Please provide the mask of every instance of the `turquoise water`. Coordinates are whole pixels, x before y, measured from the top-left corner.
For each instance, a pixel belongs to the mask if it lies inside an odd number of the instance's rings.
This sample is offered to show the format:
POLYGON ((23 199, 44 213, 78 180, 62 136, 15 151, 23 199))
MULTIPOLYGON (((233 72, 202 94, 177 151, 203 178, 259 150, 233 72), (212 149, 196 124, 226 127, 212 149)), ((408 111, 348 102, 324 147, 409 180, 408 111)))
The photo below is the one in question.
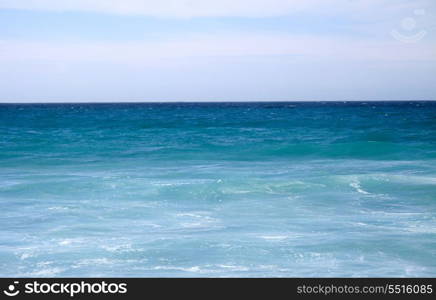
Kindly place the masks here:
POLYGON ((0 105, 0 276, 103 276, 174 277, 353 276, 436 276, 436 102, 393 102, 319 103, 105 104, 0 105))

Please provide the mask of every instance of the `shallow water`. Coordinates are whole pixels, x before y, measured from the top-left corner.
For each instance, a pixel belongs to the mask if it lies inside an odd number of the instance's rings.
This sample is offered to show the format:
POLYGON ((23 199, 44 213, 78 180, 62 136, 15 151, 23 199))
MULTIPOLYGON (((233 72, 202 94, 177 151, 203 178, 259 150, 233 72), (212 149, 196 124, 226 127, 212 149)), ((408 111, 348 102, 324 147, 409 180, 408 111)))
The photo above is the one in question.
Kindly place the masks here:
POLYGON ((275 276, 436 276, 436 102, 395 102, 319 103, 102 104, 0 105, 0 276, 53 276, 222 277, 245 276, 254 277, 275 276))

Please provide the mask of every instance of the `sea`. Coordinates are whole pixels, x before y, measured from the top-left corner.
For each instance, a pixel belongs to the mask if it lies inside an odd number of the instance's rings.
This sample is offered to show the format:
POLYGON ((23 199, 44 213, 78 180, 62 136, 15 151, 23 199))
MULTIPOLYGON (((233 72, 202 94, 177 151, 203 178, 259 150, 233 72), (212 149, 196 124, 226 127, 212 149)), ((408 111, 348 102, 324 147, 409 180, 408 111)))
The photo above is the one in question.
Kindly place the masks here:
POLYGON ((0 276, 6 277, 436 277, 436 101, 328 102, 127 103, 0 104, 0 276))

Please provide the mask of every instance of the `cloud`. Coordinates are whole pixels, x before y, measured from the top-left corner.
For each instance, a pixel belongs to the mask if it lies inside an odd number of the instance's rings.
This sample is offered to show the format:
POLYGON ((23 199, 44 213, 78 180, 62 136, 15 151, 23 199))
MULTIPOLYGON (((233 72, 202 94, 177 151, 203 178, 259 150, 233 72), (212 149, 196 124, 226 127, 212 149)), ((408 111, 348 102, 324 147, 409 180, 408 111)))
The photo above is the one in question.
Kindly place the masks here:
POLYGON ((415 44, 406 44, 393 39, 386 41, 372 41, 349 38, 342 38, 281 34, 268 34, 246 33, 245 34, 221 35, 194 35, 177 39, 173 38, 165 41, 113 42, 74 42, 68 43, 46 42, 0 41, 0 61, 52 61, 75 62, 110 62, 136 65, 141 64, 164 64, 163 60, 168 59, 212 57, 255 57, 290 56, 297 60, 307 61, 322 60, 330 61, 339 59, 343 61, 349 60, 360 61, 370 60, 377 61, 436 61, 436 44, 419 42, 415 44))
MULTIPOLYGON (((434 20, 429 5, 436 5, 433 0, 232 0, 165 0, 155 1, 121 0, 0 0, 0 9, 10 9, 54 12, 50 14, 12 13, 1 23, 6 30, 0 38, 0 101, 35 99, 42 101, 75 100, 130 100, 134 99, 211 100, 327 99, 427 99, 434 98, 435 90, 432 86, 436 61, 436 42, 432 30, 434 21, 426 23, 426 18, 434 20), (396 39, 389 34, 394 29, 409 37, 424 30, 428 33, 421 41, 408 44, 396 39), (109 14, 124 17, 111 17, 92 15, 84 17, 72 14, 65 18, 55 12, 89 12, 109 14), (287 16, 285 23, 283 19, 229 20, 206 20, 210 17, 232 17, 263 18, 287 16), (182 18, 175 21, 146 19, 142 22, 126 17, 133 15, 161 18, 182 18), (413 17, 417 23, 412 31, 401 24, 405 17, 413 17), (425 16, 413 14, 415 9, 425 9, 425 16), (183 18, 206 18, 193 21, 183 18), (18 15, 24 19, 13 19, 18 15), (88 21, 77 25, 84 19, 88 21)), ((8 11, 1 14, 8 16, 8 11)))
MULTIPOLYGON (((0 0, 0 9, 14 9, 56 11, 80 11, 127 15, 142 15, 156 17, 176 17, 180 18, 199 17, 260 17, 283 16, 304 11, 309 13, 322 14, 334 12, 338 13, 358 13, 373 12, 388 5, 390 8, 411 5, 410 1, 398 0, 393 6, 392 1, 384 0, 265 0, 161 0, 157 1, 151 0, 26 0, 0 0)), ((429 1, 417 0, 412 5, 423 5, 429 1)))

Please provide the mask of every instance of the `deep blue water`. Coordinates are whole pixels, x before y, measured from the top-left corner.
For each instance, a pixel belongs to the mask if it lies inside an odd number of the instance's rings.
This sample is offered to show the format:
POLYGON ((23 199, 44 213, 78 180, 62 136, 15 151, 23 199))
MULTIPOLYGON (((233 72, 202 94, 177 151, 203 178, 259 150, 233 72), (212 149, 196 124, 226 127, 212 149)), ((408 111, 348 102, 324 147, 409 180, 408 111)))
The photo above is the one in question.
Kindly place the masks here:
POLYGON ((314 103, 54 104, 0 104, 0 276, 135 276, 139 277, 264 276, 436 276, 436 102, 320 102, 314 103))

